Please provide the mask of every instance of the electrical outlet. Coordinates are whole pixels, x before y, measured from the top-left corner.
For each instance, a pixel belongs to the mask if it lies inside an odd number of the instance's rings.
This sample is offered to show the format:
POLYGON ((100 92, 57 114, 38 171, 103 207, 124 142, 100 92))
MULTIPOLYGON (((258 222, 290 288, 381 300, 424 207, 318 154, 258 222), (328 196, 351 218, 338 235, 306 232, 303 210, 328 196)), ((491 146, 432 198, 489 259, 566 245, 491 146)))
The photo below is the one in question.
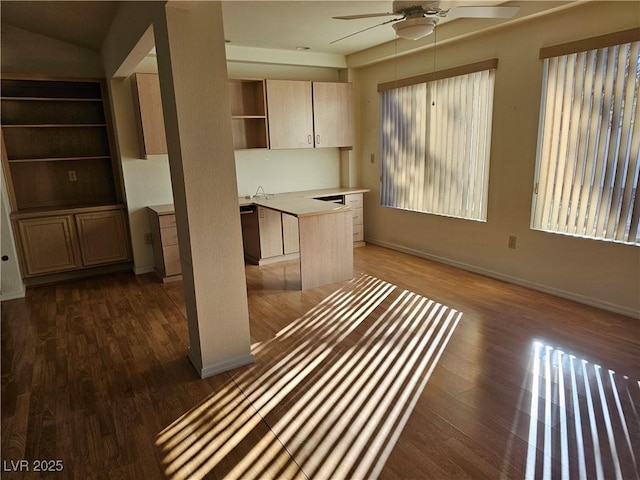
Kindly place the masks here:
POLYGON ((508 241, 508 248, 512 249, 516 249, 516 247, 517 237, 513 236, 509 236, 508 241))
POLYGON ((68 178, 70 182, 74 182, 77 181, 77 176, 75 171, 70 170, 69 172, 68 170, 68 178))
POLYGON ((152 234, 150 233, 145 233, 144 238, 144 243, 148 245, 152 244, 152 234))
POLYGON ((373 164, 375 163, 375 155, 376 154, 372 153, 370 155, 370 163, 373 164))

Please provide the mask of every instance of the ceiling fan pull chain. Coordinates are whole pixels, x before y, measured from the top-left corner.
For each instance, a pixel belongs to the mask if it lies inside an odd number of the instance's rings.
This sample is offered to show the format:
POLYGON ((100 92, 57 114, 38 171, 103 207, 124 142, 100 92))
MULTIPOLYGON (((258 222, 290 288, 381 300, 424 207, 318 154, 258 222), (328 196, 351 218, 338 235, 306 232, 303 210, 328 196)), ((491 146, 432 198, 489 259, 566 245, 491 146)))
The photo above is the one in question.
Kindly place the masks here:
POLYGON ((435 79, 436 71, 436 62, 437 40, 437 29, 434 29, 434 38, 433 59, 433 64, 434 86, 434 94, 432 98, 432 106, 435 106, 435 95, 437 88, 436 77, 435 79))

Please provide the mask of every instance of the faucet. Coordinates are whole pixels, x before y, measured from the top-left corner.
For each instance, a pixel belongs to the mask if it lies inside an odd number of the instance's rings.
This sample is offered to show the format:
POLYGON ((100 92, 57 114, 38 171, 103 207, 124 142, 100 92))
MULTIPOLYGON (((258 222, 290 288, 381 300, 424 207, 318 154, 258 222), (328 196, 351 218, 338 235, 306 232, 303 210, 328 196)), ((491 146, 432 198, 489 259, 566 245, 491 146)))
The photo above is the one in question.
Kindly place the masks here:
POLYGON ((259 192, 261 192, 265 199, 266 201, 268 198, 268 196, 261 185, 257 188, 255 195, 254 193, 253 197, 257 197, 259 196, 259 192))

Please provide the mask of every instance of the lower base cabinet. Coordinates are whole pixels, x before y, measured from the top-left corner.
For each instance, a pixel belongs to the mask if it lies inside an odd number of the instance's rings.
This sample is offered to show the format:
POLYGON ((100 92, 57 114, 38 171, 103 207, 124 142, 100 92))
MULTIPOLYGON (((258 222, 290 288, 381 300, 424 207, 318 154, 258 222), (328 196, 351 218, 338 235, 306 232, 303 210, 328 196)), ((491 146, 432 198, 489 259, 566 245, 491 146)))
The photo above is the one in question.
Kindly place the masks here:
POLYGON ((78 269, 82 266, 81 257, 72 215, 17 220, 19 243, 22 247, 23 271, 24 276, 32 276, 78 269))
POLYGON ((352 207, 353 229, 353 239, 355 246, 364 245, 363 218, 363 193, 358 193, 356 194, 350 194, 344 195, 344 204, 352 207))
POLYGON ((147 211, 151 233, 151 242, 153 246, 155 267, 156 275, 164 282, 182 279, 181 270, 181 265, 177 231, 175 214, 173 210, 173 205, 147 206, 147 211))
POLYGON ((109 211, 105 212, 77 214, 75 218, 83 264, 85 266, 92 266, 123 261, 129 259, 127 237, 124 216, 122 211, 109 211))
POLYGON ((19 214, 14 220, 21 257, 23 276, 27 278, 72 271, 122 262, 130 261, 128 234, 123 210, 119 208, 114 210, 89 211, 22 218, 19 214))
POLYGON ((247 261, 257 264, 265 263, 294 257, 299 251, 298 220, 295 216, 258 206, 241 213, 241 218, 244 253, 247 261))

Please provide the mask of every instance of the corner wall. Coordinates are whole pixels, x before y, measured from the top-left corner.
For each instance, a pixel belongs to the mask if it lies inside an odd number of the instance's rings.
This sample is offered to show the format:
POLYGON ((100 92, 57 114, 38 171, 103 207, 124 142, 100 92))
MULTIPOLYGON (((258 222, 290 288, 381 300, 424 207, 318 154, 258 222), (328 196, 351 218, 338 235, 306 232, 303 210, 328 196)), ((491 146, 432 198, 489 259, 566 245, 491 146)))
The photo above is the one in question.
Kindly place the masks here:
POLYGON ((434 63, 433 50, 422 52, 360 69, 356 79, 360 96, 360 177, 364 186, 372 190, 365 198, 365 237, 367 241, 415 254, 631 316, 640 317, 640 247, 597 241, 535 231, 529 228, 533 189, 540 97, 543 63, 538 58, 539 48, 637 27, 639 22, 638 2, 592 2, 549 16, 499 29, 493 32, 437 47, 436 55, 437 70, 493 58, 500 59, 496 76, 488 204, 488 222, 481 223, 380 207, 379 197, 379 104, 378 83, 432 71, 434 63), (508 249, 508 238, 512 235, 517 237, 517 249, 508 249), (375 163, 370 163, 370 154, 375 155, 375 163))

